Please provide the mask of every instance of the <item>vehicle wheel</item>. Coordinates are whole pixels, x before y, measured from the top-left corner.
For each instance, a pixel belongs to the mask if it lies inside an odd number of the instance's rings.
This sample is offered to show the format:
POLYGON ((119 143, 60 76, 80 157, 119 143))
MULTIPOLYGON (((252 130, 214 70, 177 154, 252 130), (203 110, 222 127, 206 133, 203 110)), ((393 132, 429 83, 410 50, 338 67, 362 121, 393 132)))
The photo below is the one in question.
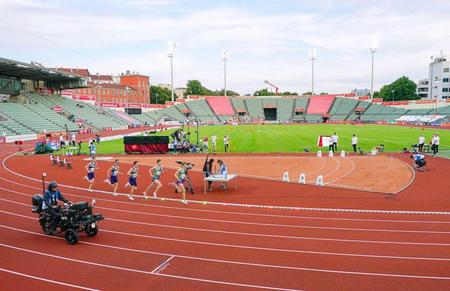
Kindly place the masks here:
POLYGON ((68 244, 73 245, 77 243, 79 239, 79 233, 72 229, 67 229, 65 232, 65 239, 68 244))
POLYGON ((96 223, 91 223, 86 225, 85 230, 86 234, 90 237, 94 237, 98 232, 98 227, 96 223))

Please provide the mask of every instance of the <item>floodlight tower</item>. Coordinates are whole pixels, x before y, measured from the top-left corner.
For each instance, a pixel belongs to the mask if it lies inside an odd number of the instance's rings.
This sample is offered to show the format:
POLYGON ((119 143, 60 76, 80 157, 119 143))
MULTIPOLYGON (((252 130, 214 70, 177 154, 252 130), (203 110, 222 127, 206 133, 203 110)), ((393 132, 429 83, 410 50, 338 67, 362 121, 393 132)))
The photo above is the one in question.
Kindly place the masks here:
POLYGON ((374 92, 373 89, 374 71, 374 56, 378 49, 377 48, 377 39, 373 37, 370 49, 371 55, 371 87, 370 94, 372 100, 374 92))
POLYGON ((314 61, 316 61, 317 60, 316 55, 316 50, 314 49, 313 48, 310 52, 310 58, 312 66, 311 68, 312 68, 311 91, 311 95, 314 95, 314 61))
POLYGON ((226 65, 229 57, 229 52, 230 51, 226 50, 222 52, 222 59, 224 67, 223 66, 224 72, 224 96, 227 96, 227 69, 226 65))
POLYGON ((168 44, 168 56, 170 60, 171 74, 171 99, 173 103, 174 101, 174 94, 173 69, 173 59, 176 49, 176 43, 172 42, 174 41, 169 41, 168 44))

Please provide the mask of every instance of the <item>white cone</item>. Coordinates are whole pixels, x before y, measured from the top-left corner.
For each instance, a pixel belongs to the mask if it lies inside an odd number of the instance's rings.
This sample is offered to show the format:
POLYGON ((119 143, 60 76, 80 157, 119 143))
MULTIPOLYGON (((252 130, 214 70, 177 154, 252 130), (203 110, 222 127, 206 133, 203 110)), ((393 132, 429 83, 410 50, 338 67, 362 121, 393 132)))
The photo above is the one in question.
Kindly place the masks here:
POLYGON ((289 182, 290 180, 289 181, 289 176, 288 172, 284 172, 283 174, 282 181, 285 182, 289 182))
POLYGON ((316 180, 316 185, 321 186, 325 185, 324 184, 323 177, 322 175, 319 175, 316 180))
POLYGON ((317 157, 322 157, 322 153, 321 150, 318 150, 317 155, 317 157))
POLYGON ((306 184, 306 177, 305 173, 303 173, 299 176, 299 180, 298 183, 302 184, 306 184))

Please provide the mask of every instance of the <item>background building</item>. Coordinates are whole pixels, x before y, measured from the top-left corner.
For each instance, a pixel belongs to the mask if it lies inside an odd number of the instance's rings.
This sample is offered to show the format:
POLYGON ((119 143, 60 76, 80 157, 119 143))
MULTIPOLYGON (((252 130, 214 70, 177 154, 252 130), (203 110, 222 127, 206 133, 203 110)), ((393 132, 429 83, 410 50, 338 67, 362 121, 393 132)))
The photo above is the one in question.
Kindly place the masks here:
POLYGON ((127 104, 131 103, 136 104, 150 104, 150 96, 149 77, 133 72, 128 71, 117 76, 96 74, 94 75, 90 74, 88 69, 59 68, 56 70, 80 76, 88 80, 86 88, 64 90, 63 95, 68 97, 70 96, 74 99, 102 103, 106 103, 127 104))
POLYGON ((432 59, 429 68, 429 72, 430 76, 429 77, 430 81, 429 98, 432 99, 450 99, 450 62, 448 58, 444 56, 441 51, 441 55, 432 59))
POLYGON ((429 87, 430 87, 429 83, 429 79, 422 79, 417 82, 416 94, 422 99, 429 99, 429 87))

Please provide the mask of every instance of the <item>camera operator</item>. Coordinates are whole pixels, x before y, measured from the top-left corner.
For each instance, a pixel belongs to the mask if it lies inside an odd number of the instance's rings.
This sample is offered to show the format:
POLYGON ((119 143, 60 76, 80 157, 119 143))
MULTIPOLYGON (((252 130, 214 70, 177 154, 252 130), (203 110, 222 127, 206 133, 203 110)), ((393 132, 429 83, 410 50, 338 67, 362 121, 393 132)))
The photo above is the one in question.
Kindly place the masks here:
POLYGON ((58 189, 58 185, 55 181, 49 182, 49 184, 47 189, 44 194, 43 209, 45 211, 50 215, 51 219, 52 230, 55 231, 60 218, 60 213, 58 205, 58 200, 62 201, 70 204, 71 202, 63 197, 61 193, 58 189))

